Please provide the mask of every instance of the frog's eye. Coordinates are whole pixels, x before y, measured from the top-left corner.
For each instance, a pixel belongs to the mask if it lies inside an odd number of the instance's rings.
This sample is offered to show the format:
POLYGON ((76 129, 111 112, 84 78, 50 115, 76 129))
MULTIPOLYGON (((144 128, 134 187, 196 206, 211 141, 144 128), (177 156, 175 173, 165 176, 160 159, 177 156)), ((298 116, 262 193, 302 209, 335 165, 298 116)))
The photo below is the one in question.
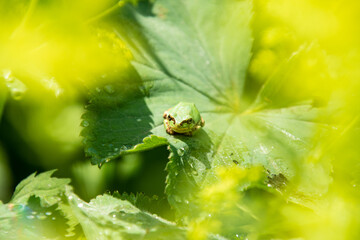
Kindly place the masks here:
POLYGON ((175 119, 169 114, 167 117, 169 121, 173 121, 175 124, 175 119))

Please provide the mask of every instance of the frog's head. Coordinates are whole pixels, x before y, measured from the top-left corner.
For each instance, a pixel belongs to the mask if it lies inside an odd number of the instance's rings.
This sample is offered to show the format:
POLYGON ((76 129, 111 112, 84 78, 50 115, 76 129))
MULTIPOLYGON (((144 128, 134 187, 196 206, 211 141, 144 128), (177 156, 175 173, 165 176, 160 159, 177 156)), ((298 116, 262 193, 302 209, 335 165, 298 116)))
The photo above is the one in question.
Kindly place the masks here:
POLYGON ((178 133, 187 133, 192 132, 203 126, 203 121, 201 117, 199 112, 194 103, 191 103, 181 102, 175 106, 164 113, 164 118, 168 125, 171 129, 172 130, 178 133))

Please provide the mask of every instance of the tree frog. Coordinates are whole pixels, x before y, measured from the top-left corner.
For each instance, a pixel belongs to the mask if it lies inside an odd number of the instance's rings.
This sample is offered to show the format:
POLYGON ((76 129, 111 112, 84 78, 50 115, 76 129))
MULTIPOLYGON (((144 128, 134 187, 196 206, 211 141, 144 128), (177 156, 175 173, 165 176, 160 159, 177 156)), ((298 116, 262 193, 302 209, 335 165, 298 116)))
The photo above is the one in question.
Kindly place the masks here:
POLYGON ((164 112, 163 116, 164 120, 164 125, 167 133, 172 135, 177 134, 181 134, 191 136, 199 129, 204 126, 205 123, 194 103, 182 102, 164 112))

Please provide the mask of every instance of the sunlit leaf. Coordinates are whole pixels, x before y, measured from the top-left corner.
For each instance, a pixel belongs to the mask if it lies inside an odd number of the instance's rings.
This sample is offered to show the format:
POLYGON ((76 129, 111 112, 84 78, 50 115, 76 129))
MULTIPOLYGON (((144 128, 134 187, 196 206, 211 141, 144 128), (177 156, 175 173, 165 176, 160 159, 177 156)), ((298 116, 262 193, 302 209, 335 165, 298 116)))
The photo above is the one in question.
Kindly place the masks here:
MULTIPOLYGON (((318 175, 313 171, 314 165, 306 163, 307 152, 313 147, 314 137, 327 130, 328 126, 319 122, 319 110, 313 107, 308 95, 293 99, 292 96, 282 95, 277 96, 285 86, 287 78, 294 72, 299 61, 296 57, 286 60, 276 76, 263 86, 253 104, 249 103, 244 89, 246 69, 250 60, 251 34, 249 24, 251 17, 251 2, 227 0, 220 5, 217 1, 183 1, 179 4, 168 1, 156 1, 154 5, 147 3, 140 3, 137 7, 127 6, 113 20, 121 24, 115 29, 128 44, 135 58, 133 65, 140 77, 142 84, 129 79, 139 81, 135 74, 133 78, 128 77, 121 87, 115 88, 115 92, 124 93, 123 88, 135 87, 133 83, 140 84, 131 95, 117 95, 111 98, 111 94, 101 89, 93 98, 84 117, 87 125, 83 133, 88 156, 92 157, 92 162, 101 165, 105 162, 118 157, 123 153, 140 143, 142 150, 165 144, 165 140, 153 142, 147 146, 147 137, 154 135, 166 139, 170 147, 170 161, 167 167, 168 174, 166 191, 171 205, 182 215, 192 215, 198 207, 194 205, 198 191, 215 182, 217 168, 225 166, 233 166, 237 163, 246 167, 262 165, 270 174, 280 174, 295 184, 294 189, 306 195, 328 191, 330 166, 322 163, 315 164, 316 171, 322 172, 322 180, 316 185, 311 185, 318 175), (204 128, 192 137, 177 135, 173 136, 166 133, 163 124, 163 112, 181 101, 195 103, 206 123, 204 128), (297 179, 298 171, 304 171, 306 178, 297 179), (281 104, 269 107, 267 101, 274 101, 281 104), (140 142, 144 138, 145 144, 140 142)), ((306 196, 298 202, 305 201, 306 196)))
MULTIPOLYGON (((75 195, 69 194, 71 206, 83 229, 87 239, 123 239, 121 238, 130 239, 186 239, 186 229, 181 227, 176 226, 176 224, 168 221, 150 213, 142 211, 131 204, 130 202, 113 197, 109 195, 105 195, 99 196, 88 203, 82 201, 75 195)), ((209 239, 223 239, 225 238, 210 236, 209 239)))
POLYGON ((38 174, 34 173, 20 183, 16 188, 13 196, 10 203, 17 204, 26 204, 30 196, 35 196, 41 198, 41 203, 45 206, 51 206, 59 201, 59 195, 65 192, 65 186, 70 183, 70 179, 66 179, 50 178, 50 176, 56 171, 54 170, 38 174))

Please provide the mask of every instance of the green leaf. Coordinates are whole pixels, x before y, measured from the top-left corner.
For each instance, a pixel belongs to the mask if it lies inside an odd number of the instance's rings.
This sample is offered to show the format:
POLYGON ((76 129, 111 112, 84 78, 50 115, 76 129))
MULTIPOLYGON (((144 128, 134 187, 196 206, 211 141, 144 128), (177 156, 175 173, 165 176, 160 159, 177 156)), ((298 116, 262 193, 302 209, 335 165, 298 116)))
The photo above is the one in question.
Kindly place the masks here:
POLYGON ((16 218, 16 213, 12 212, 7 205, 3 204, 0 200, 0 239, 7 239, 4 237, 11 235, 14 231, 14 229, 12 227, 12 218, 13 220, 15 216, 16 218))
POLYGON ((117 192, 116 191, 113 195, 113 196, 122 200, 126 200, 141 210, 144 211, 155 214, 167 219, 173 219, 174 217, 171 211, 170 212, 170 207, 166 198, 165 197, 159 198, 159 197, 155 195, 151 197, 148 196, 142 193, 135 193, 137 194, 132 193, 128 194, 129 193, 123 193, 121 194, 117 192))
POLYGON ((294 192, 299 191, 306 195, 322 192, 326 192, 330 179, 330 166, 322 163, 308 163, 306 157, 313 144, 315 136, 319 136, 330 127, 318 121, 319 111, 303 99, 288 102, 285 95, 281 98, 287 103, 268 107, 266 103, 268 97, 276 96, 284 83, 289 84, 284 77, 291 75, 291 71, 284 75, 281 71, 295 64, 293 58, 285 62, 278 75, 264 85, 254 103, 249 103, 244 89, 246 70, 250 60, 252 39, 249 23, 252 15, 252 1, 225 0, 174 1, 158 0, 153 4, 141 2, 136 7, 128 5, 113 18, 119 25, 114 31, 127 42, 134 56, 133 65, 141 79, 141 84, 135 73, 133 78, 129 77, 115 87, 115 91, 120 94, 112 97, 102 90, 93 96, 84 118, 88 126, 84 129, 85 145, 93 163, 101 164, 130 151, 145 150, 168 142, 170 150, 170 161, 167 166, 168 175, 166 191, 170 204, 181 214, 190 216, 195 215, 199 207, 195 203, 199 190, 214 183, 217 179, 216 172, 218 168, 235 166, 238 162, 242 167, 262 166, 271 174, 281 174, 295 185, 294 192), (166 134, 163 124, 163 112, 181 101, 195 103, 206 123, 204 128, 192 137, 166 134), (119 96, 127 86, 134 86, 135 81, 139 88, 126 96, 119 96), (317 181, 314 167, 322 171, 321 181, 317 181), (303 171, 305 178, 296 177, 303 171))
POLYGON ((53 239, 59 237, 65 238, 67 234, 67 230, 69 227, 67 224, 67 219, 57 204, 47 207, 42 206, 40 198, 32 196, 25 205, 21 204, 9 204, 7 205, 11 210, 15 214, 11 220, 11 230, 12 232, 8 234, 6 239, 34 239, 38 238, 43 239, 53 239))
MULTIPOLYGON (((9 92, 11 97, 16 100, 20 100, 24 94, 27 90, 27 87, 23 82, 13 75, 11 71, 7 69, 0 69, 1 70, 0 75, 1 73, 1 80, 4 80, 6 87, 7 88, 9 92)), ((7 96, 6 91, 6 89, 3 89, 2 82, 0 88, 0 93, 3 92, 1 95, 4 95, 0 98, 7 96)), ((1 98, 0 100, 0 111, 1 109, 1 98)))
POLYGON ((50 239, 61 236, 70 238, 77 237, 80 232, 76 227, 79 223, 72 213, 65 197, 65 191, 71 192, 71 187, 67 185, 70 181, 69 179, 60 179, 51 177, 55 170, 46 172, 42 173, 36 176, 35 173, 31 175, 20 183, 18 185, 10 202, 6 205, 0 204, 0 222, 2 223, 0 229, 0 236, 7 236, 3 239, 28 239, 43 238, 50 239))
POLYGON ((70 183, 70 179, 59 179, 50 176, 57 170, 51 170, 37 175, 34 173, 32 174, 17 185, 17 186, 10 202, 10 203, 15 204, 26 204, 28 200, 31 196, 39 197, 43 206, 51 206, 59 202, 60 198, 60 195, 64 193, 66 185, 70 183))
MULTIPOLYGON (((146 3, 139 3, 139 11, 145 11, 144 16, 131 6, 124 7, 124 14, 135 12, 137 20, 130 20, 125 17, 116 21, 124 21, 129 28, 115 30, 121 32, 126 32, 131 39, 127 39, 136 57, 134 64, 142 78, 141 92, 134 89, 135 85, 140 83, 135 74, 129 73, 125 76, 117 76, 125 80, 111 84, 115 91, 110 98, 105 84, 99 88, 100 92, 91 98, 91 102, 88 107, 89 112, 84 115, 86 127, 83 132, 87 154, 91 157, 93 163, 99 164, 117 157, 121 152, 128 149, 141 142, 144 137, 157 133, 154 129, 163 130, 161 117, 164 111, 181 101, 194 101, 201 111, 211 111, 229 108, 228 99, 238 100, 244 81, 245 73, 250 56, 251 41, 251 34, 248 25, 251 14, 251 5, 248 1, 242 2, 228 0, 219 4, 214 1, 198 1, 194 5, 190 0, 179 3, 168 1, 157 1, 153 9, 160 17, 147 16, 150 6, 146 3), (147 48, 147 43, 141 40, 142 36, 131 37, 141 27, 144 35, 154 42, 154 52, 161 54, 152 58, 153 52, 147 48), (237 38, 241 45, 234 47, 233 38, 237 38), (225 25, 215 33, 212 28, 225 25), (177 40, 169 42, 169 36, 177 40), (163 19, 161 10, 167 15, 163 19), (215 20, 207 22, 207 18, 215 20), (172 43, 179 45, 171 47, 172 43), (149 98, 143 98, 150 93, 149 98), (130 92, 134 93, 129 97, 130 92), (237 27, 237 31, 232 30, 237 27), (161 30, 165 27, 166 31, 161 30)), ((162 140, 156 145, 163 145, 162 140)), ((147 146, 143 144, 142 151, 147 146)))
MULTIPOLYGON (((87 203, 77 198, 77 196, 73 194, 69 194, 70 203, 74 212, 83 228, 85 235, 87 239, 186 239, 186 229, 176 226, 175 223, 170 222, 157 216, 140 210, 127 201, 122 200, 108 195, 99 196, 87 203)), ((220 237, 213 237, 213 236, 208 239, 223 239, 220 237)))

